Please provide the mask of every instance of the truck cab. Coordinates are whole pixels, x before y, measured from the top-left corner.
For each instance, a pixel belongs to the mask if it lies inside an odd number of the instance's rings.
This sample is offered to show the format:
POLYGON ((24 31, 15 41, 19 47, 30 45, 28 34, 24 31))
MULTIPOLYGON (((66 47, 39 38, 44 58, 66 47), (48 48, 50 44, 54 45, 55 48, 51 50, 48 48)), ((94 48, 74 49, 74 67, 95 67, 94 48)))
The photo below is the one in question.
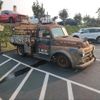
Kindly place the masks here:
POLYGON ((37 47, 36 52, 37 54, 43 57, 43 55, 45 59, 49 61, 50 61, 53 53, 53 48, 55 44, 53 43, 55 43, 55 39, 58 38, 66 36, 68 36, 67 32, 66 32, 64 27, 59 26, 55 24, 50 24, 46 25, 41 25, 38 30, 37 33, 36 40, 35 38, 36 44, 36 49, 37 47))
POLYGON ((17 46, 17 51, 19 55, 22 55, 29 54, 35 57, 43 60, 56 62, 58 66, 63 67, 83 68, 84 68, 88 66, 94 62, 95 60, 94 53, 93 55, 94 46, 88 43, 89 42, 78 38, 77 38, 69 36, 65 28, 64 27, 57 24, 52 23, 52 24, 37 25, 35 28, 32 25, 29 27, 28 26, 30 25, 24 25, 23 29, 20 25, 14 28, 18 30, 19 30, 23 33, 20 34, 17 30, 17 33, 11 37, 11 43, 16 46, 17 46), (26 29, 28 31, 25 33, 26 29), (32 29, 31 27, 32 26, 32 29))

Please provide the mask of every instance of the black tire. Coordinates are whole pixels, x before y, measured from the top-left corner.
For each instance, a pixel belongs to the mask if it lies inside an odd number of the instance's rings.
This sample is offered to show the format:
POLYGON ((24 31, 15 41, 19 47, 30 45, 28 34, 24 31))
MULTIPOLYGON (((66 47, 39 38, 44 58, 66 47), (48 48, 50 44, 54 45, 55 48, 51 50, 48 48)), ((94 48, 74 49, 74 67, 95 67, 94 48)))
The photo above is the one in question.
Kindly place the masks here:
POLYGON ((14 23, 14 21, 12 17, 9 18, 9 23, 14 23))
POLYGON ((72 36, 78 38, 80 37, 78 36, 72 36))
POLYGON ((63 54, 59 54, 58 56, 57 54, 57 60, 56 61, 57 65, 63 68, 66 68, 71 67, 71 64, 69 59, 63 54))
POLYGON ((97 36, 96 42, 100 44, 100 35, 98 38, 97 36))
POLYGON ((24 47, 25 46, 17 46, 17 53, 21 56, 25 56, 24 47))

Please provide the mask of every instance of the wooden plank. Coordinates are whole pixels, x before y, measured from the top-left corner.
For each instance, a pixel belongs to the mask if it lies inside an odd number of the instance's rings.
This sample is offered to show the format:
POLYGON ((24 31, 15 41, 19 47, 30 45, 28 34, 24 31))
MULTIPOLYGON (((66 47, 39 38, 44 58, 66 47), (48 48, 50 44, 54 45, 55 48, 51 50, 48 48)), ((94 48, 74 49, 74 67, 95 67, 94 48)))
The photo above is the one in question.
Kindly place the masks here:
POLYGON ((2 32, 4 30, 4 26, 0 25, 0 31, 2 32))

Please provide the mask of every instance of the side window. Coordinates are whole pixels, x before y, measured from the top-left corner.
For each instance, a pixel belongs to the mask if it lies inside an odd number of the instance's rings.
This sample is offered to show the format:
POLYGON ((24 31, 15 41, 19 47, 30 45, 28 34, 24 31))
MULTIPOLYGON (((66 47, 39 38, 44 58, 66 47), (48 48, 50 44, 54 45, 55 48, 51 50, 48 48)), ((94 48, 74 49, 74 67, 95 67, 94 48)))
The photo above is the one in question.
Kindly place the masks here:
POLYGON ((80 31, 79 32, 84 34, 85 33, 93 33, 100 32, 100 29, 94 29, 90 28, 92 29, 80 29, 80 31))
POLYGON ((39 33, 39 37, 42 38, 50 38, 50 31, 45 29, 40 29, 39 33))
POLYGON ((96 32, 100 32, 100 29, 96 29, 96 32))
POLYGON ((89 32, 92 33, 100 32, 100 29, 89 29, 89 32))
POLYGON ((43 31, 45 31, 41 29, 40 28, 38 37, 42 38, 43 36, 43 31))
POLYGON ((96 29, 89 29, 89 32, 92 33, 96 32, 96 29))
POLYGON ((81 28, 80 33, 88 33, 90 31, 87 29, 82 29, 81 28))
POLYGON ((9 14, 9 12, 7 11, 2 11, 1 14, 9 14))
POLYGON ((82 31, 84 32, 82 33, 88 33, 90 31, 86 29, 82 31))
POLYGON ((5 11, 2 11, 1 14, 5 14, 5 11))

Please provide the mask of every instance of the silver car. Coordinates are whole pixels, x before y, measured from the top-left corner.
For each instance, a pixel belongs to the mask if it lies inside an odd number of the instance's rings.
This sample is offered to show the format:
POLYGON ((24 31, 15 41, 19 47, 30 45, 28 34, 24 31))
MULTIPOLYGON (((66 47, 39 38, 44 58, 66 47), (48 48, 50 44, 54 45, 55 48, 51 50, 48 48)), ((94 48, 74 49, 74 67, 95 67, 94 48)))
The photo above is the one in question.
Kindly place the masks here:
POLYGON ((98 43, 100 43, 100 27, 90 27, 88 28, 82 28, 77 32, 72 34, 73 37, 82 38, 83 39, 94 40, 98 43))

